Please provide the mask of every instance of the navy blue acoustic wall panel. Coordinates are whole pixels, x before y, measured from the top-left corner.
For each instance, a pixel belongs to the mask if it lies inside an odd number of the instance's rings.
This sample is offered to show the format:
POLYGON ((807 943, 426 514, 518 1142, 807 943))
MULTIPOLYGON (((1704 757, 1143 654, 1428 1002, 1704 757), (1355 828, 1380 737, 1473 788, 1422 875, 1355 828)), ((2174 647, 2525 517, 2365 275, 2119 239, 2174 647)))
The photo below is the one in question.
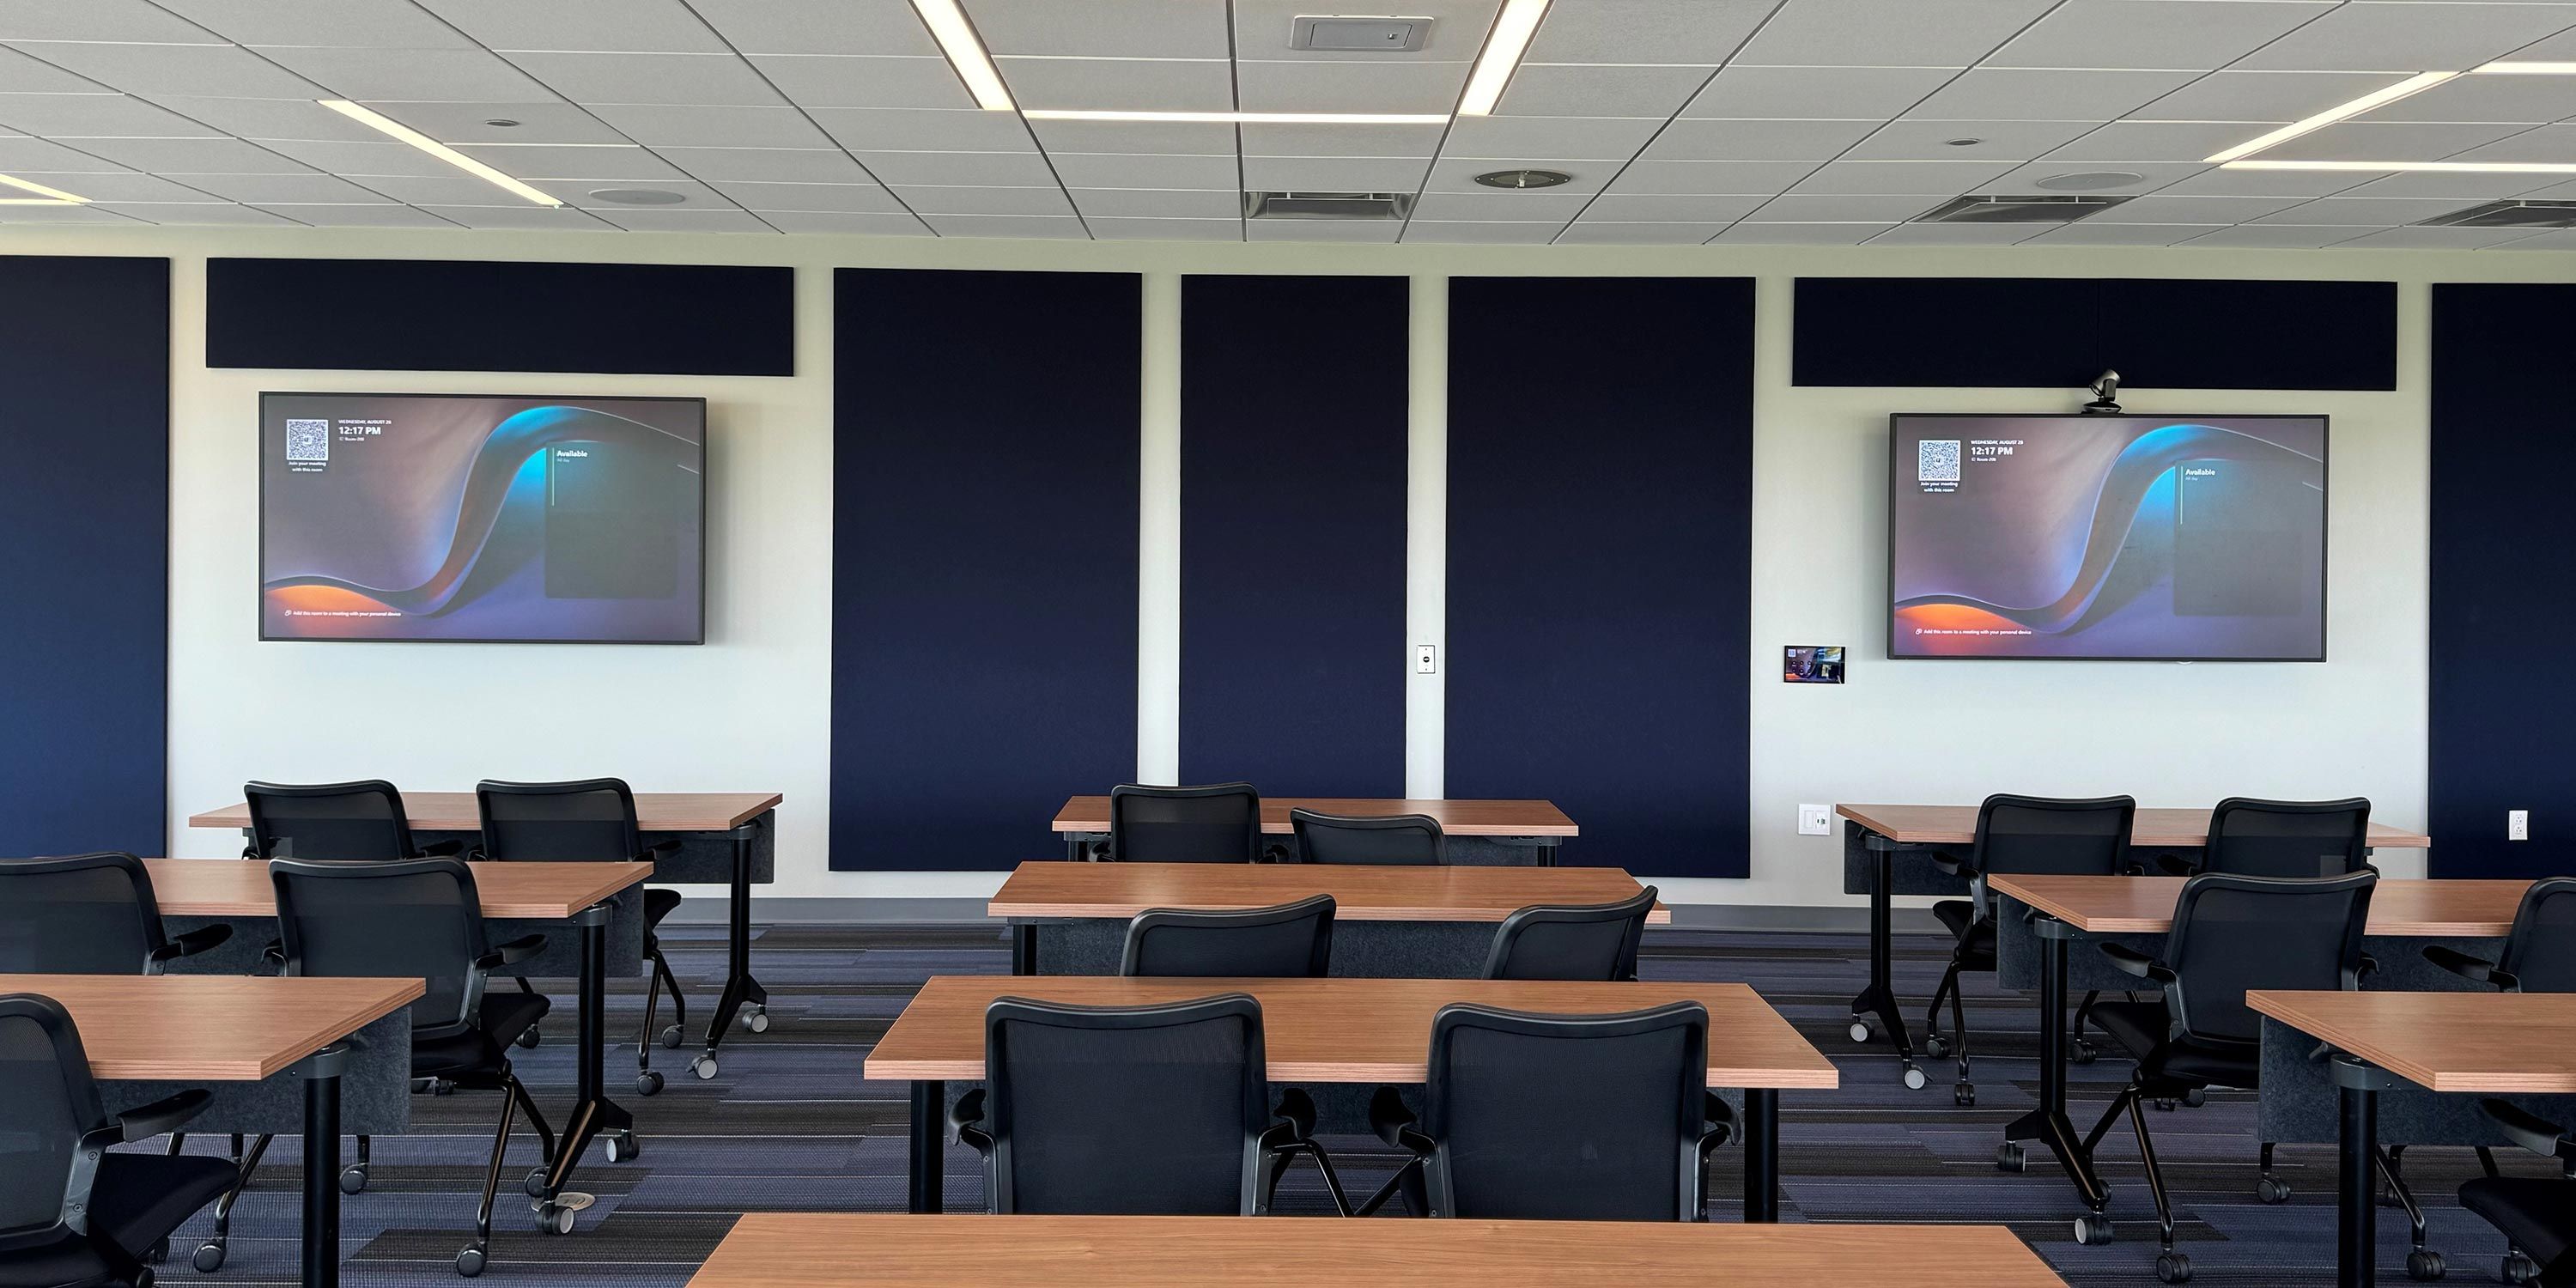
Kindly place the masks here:
POLYGON ((2396 386, 2396 289, 2391 282, 2162 279, 1958 278, 1800 278, 1795 286, 1793 378, 1798 385, 2080 388, 2110 367, 2130 386, 2162 388, 2391 390, 2396 386))
POLYGON ((1394 797, 1403 795, 1409 288, 1403 278, 1192 276, 1183 285, 1180 772, 1190 782, 1249 780, 1269 795, 1394 797))
POLYGON ((0 732, 0 856, 22 856, 116 848, 144 854, 165 852, 169 447, 169 265, 166 259, 0 257, 0 514, 0 732))
POLYGON ((1561 861, 1623 866, 1644 876, 1747 875, 1749 571, 1752 455, 1752 282, 1742 279, 1458 278, 1450 286, 1446 789, 1451 798, 1553 798, 1582 828, 1561 861))
POLYGON ((794 374, 794 273, 785 267, 520 262, 217 258, 208 261, 207 364, 212 367, 784 376, 794 374))
POLYGON ((2567 545, 2567 480, 2576 474, 2576 434, 2567 433, 2568 409, 2560 382, 2576 310, 2576 284, 2439 284, 2431 289, 2429 808, 2432 874, 2441 877, 2542 877, 2568 871, 2567 847, 2576 833, 2576 613, 2564 574, 2567 545), (2530 810, 2530 842, 2506 840, 2507 811, 2530 810))
POLYGON ((834 869, 1002 869, 1049 853, 1048 819, 1065 798, 1132 779, 1136 763, 1138 510, 1141 397, 1141 279, 1131 274, 841 270, 835 275, 835 475, 831 863, 834 869))

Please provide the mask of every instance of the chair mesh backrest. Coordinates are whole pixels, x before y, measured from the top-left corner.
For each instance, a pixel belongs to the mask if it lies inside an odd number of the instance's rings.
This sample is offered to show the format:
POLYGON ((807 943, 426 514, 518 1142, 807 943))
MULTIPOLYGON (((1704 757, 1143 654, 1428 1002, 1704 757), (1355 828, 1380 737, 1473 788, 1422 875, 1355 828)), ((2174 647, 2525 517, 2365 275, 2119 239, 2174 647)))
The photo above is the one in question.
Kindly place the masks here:
POLYGON ((433 858, 383 863, 331 863, 272 861, 271 868, 289 974, 328 977, 420 977, 427 991, 412 1007, 414 1029, 426 1033, 452 1033, 471 1024, 479 1004, 480 983, 472 964, 487 951, 478 893, 470 869, 457 859, 433 858))
POLYGON ((2363 869, 2366 864, 2370 801, 2363 799, 2315 802, 2294 802, 2228 798, 2213 808, 2202 871, 2285 878, 2337 876, 2363 869))
POLYGON ((1974 842, 1976 871, 1989 874, 2116 875, 2126 866, 2137 803, 2128 796, 2084 799, 2061 799, 1996 794, 1981 804, 1974 842))
POLYGON ((104 1113, 76 1027, 58 1003, 36 994, 0 995, 0 1241, 40 1234, 61 1224, 68 1185, 81 1136, 104 1122, 104 1113))
POLYGON ((1317 895, 1302 901, 1260 909, 1207 911, 1151 908, 1130 921, 1119 974, 1126 976, 1217 977, 1320 977, 1327 974, 1336 904, 1330 895, 1317 895))
POLYGON ((558 783, 520 783, 485 781, 476 788, 483 852, 491 860, 566 862, 637 860, 642 851, 631 790, 622 780, 611 778, 558 783))
POLYGON ((2180 979, 2166 990, 2178 1029, 2194 1038, 2249 1043, 2260 1038, 2260 1017, 2244 1003, 2248 990, 2331 990, 2355 988, 2370 901, 2378 873, 2366 870, 2338 877, 2293 879, 2203 873, 2186 881, 2177 902, 2165 960, 2180 979))
POLYGON ((2523 898, 2498 967, 2515 975, 2523 992, 2576 992, 2576 878, 2560 877, 2534 882, 2523 898))
POLYGON ((1675 1220, 1683 1216, 1696 1173, 1698 1136, 1705 1106, 1707 1012, 1694 1002, 1621 1015, 1545 1017, 1454 1003, 1440 1010, 1433 1023, 1423 1125, 1435 1146, 1432 1202, 1442 1216, 1483 1219, 1675 1220))
POLYGON ((990 1190, 995 1212, 1072 1214, 1248 1215, 1251 1147, 1267 1122, 1268 1089, 1259 1003, 1240 993, 1170 1005, 1135 1008, 1070 1007, 1003 997, 987 1010, 988 1121, 994 1136, 990 1190))
POLYGON ((415 857, 417 852, 398 790, 380 779, 358 782, 309 786, 251 783, 245 787, 252 821, 253 845, 257 857, 336 861, 388 861, 415 857))
POLYGON ((149 957, 165 943, 147 869, 134 855, 101 853, 61 858, 0 861, 0 972, 129 975, 146 972, 149 957))
POLYGON ((1290 818, 1300 856, 1307 863, 1389 866, 1436 865, 1445 862, 1445 837, 1437 820, 1425 815, 1398 815, 1363 817, 1334 815, 1292 808, 1290 818))
POLYGON ((1635 978, 1643 928, 1659 894, 1655 887, 1645 887, 1636 898, 1601 905, 1535 906, 1516 910, 1500 926, 1483 972, 1486 979, 1605 981, 1623 981, 1635 978))
POLYGON ((1205 786, 1165 787, 1128 784, 1113 788, 1110 799, 1111 830, 1110 857, 1119 862, 1255 862, 1261 850, 1259 795, 1248 782, 1205 786))

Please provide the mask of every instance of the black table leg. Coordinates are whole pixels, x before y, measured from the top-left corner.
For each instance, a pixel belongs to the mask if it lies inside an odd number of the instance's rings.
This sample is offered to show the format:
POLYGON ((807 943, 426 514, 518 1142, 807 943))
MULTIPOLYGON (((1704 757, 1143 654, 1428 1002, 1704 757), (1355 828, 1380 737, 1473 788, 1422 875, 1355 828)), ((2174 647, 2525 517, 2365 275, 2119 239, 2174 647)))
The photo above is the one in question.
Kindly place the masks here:
POLYGON ((1551 841, 1542 841, 1537 847, 1536 866, 1550 868, 1557 866, 1558 845, 1551 841))
POLYGON ((1038 944, 1038 927, 1036 923, 1023 921, 1011 924, 1012 976, 1030 976, 1037 973, 1038 944))
POLYGON ((1851 1001, 1854 1040, 1866 1040, 1868 1032, 1864 1018, 1874 1016, 1897 1051, 1908 1088, 1922 1088, 1926 1079, 1915 1062, 1910 1033, 1892 986, 1892 911, 1893 853, 1890 849, 1875 848, 1871 850, 1873 876, 1870 894, 1870 976, 1868 986, 1851 1001))
POLYGON ((1779 1129, 1778 1090, 1767 1088, 1752 1088, 1745 1091, 1744 1221, 1748 1223, 1776 1223, 1779 1219, 1779 1129))
POLYGON ((944 1081, 919 1080, 912 1082, 909 1145, 909 1211, 914 1214, 935 1214, 943 1208, 944 1120, 944 1081))
POLYGON ((704 1053, 692 1061, 692 1069, 702 1081, 718 1075, 717 1052, 743 1006, 753 1008, 748 1025, 754 1033, 767 1030, 766 990, 750 973, 751 836, 758 822, 733 832, 733 867, 729 892, 728 957, 727 983, 712 1013, 704 1053))
POLYGON ((2337 1212, 2338 1288, 2368 1288, 2375 1283, 2378 1178, 2375 1171, 2377 1094, 2386 1075, 2350 1055, 2337 1054, 2333 1060, 2333 1076, 2339 1092, 2339 1139, 2337 1212))
POLYGON ((349 1049, 336 1045, 313 1056, 305 1075, 304 1144, 302 1199, 301 1283, 307 1288, 336 1288, 339 1282, 341 1193, 337 1182, 340 1170, 341 1092, 340 1079, 348 1063, 349 1049))
POLYGON ((612 911, 605 903, 583 911, 576 919, 580 934, 579 1047, 577 1054, 577 1103, 560 1136, 556 1155, 549 1162, 546 1183, 547 1217, 559 1209, 577 1210, 589 1206, 589 1196, 569 1193, 565 1188, 590 1143, 603 1135, 615 1139, 617 1159, 634 1157, 633 1116, 605 1095, 603 1060, 605 1042, 604 989, 607 927, 612 911))
POLYGON ((2079 933, 2055 918, 2041 917, 2033 924, 2042 950, 2040 1013, 2040 1078, 2038 1107, 2005 1127, 2005 1157, 2019 1158, 2013 1152, 2019 1142, 2036 1141, 2055 1155, 2092 1215, 2098 1216, 2107 1206, 2107 1191, 2096 1174, 2089 1145, 2076 1133, 2067 1115, 2067 1006, 2069 941, 2079 933))

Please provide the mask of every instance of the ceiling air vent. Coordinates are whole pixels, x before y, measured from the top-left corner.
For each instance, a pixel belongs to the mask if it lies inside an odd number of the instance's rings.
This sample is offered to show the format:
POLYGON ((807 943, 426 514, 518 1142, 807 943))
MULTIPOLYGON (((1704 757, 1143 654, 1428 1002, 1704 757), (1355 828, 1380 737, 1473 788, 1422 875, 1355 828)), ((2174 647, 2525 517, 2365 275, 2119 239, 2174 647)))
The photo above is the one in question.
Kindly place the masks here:
POLYGON ((2063 223, 2083 218, 2133 199, 2127 196, 1970 195, 1957 198, 1919 216, 1910 222, 1950 223, 2063 223))
POLYGON ((1406 52, 1422 50, 1435 20, 1428 17, 1368 16, 1296 16, 1292 22, 1291 45, 1292 49, 1343 52, 1406 52))
POLYGON ((2576 227, 2576 201, 2502 200, 2448 213, 2421 221, 2415 226, 2438 227, 2562 229, 2576 227))
POLYGON ((1292 220, 1401 220, 1407 216, 1413 200, 1412 194, 1378 193, 1292 192, 1248 192, 1243 200, 1246 218, 1292 220))

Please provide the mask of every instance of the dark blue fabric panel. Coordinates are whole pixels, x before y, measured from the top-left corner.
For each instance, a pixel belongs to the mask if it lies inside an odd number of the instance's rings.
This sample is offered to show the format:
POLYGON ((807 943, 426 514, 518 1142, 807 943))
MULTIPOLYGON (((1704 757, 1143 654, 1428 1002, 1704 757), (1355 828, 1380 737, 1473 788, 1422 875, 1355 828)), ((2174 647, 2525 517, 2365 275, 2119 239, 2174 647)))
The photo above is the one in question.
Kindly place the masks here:
POLYGON ((210 367, 787 376, 794 373, 794 270, 782 267, 526 262, 216 258, 208 260, 207 363, 210 367))
POLYGON ((1180 772, 1188 782, 1247 780, 1273 796, 1395 797, 1403 795, 1409 286, 1403 277, 1190 276, 1183 285, 1180 772))
POLYGON ((2560 574, 2567 546, 2567 480, 2576 474, 2576 436, 2566 432, 2567 404, 2558 374, 2565 369, 2576 285, 2554 284, 2436 284, 2432 289, 2430 467, 2429 831, 2431 872, 2438 877, 2543 877, 2576 870, 2567 850, 2576 833, 2576 633, 2576 603, 2560 574), (2507 841, 2507 812, 2530 810, 2530 841, 2507 841))
POLYGON ((1748 875, 1749 699, 1747 684, 1752 446, 1753 283, 1747 279, 1457 278, 1450 285, 1446 789, 1451 798, 1552 798, 1582 829, 1561 851, 1561 862, 1623 866, 1642 877, 1748 875))
POLYGON ((2140 388, 2389 390, 2396 387, 2396 289, 2391 282, 2161 279, 1980 278, 1802 278, 1797 281, 1793 326, 1793 382, 1812 386, 2081 388, 2108 367, 2140 388))
POLYGON ((1065 798, 1132 779, 1136 765, 1138 512, 1141 397, 1141 279, 1133 274, 839 269, 835 276, 834 628, 831 868, 999 870, 1052 854, 1048 822, 1065 798))
POLYGON ((0 857, 120 849, 148 855, 167 852, 166 783, 169 502, 169 262, 164 258, 0 257, 0 523, 0 598, 7 620, 0 632, 0 857))

